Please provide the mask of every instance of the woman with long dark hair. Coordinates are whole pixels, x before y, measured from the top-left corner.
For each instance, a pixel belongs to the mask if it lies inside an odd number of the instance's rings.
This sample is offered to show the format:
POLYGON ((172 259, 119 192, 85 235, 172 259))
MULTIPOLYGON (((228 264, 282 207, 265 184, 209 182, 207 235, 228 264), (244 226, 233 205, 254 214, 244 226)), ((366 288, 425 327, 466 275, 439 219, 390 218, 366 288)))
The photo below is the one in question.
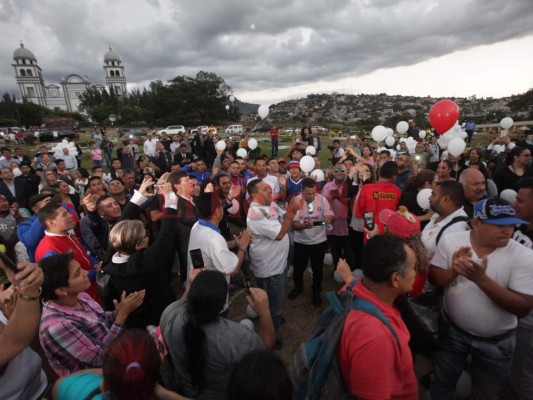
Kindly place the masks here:
POLYGON ((247 354, 254 351, 274 348, 275 340, 274 328, 270 314, 266 293, 258 288, 251 288, 247 300, 259 316, 259 334, 245 326, 221 317, 219 313, 223 310, 227 296, 227 282, 223 274, 217 271, 202 271, 191 269, 188 279, 192 281, 183 298, 167 307, 161 318, 161 331, 174 367, 174 380, 180 394, 199 399, 226 399, 228 382, 233 364, 238 362, 247 354))
POLYGON ((528 148, 520 146, 516 146, 506 155, 506 166, 495 171, 493 179, 496 184, 498 189, 498 193, 500 193, 504 190, 511 189, 517 192, 519 183, 525 178, 533 176, 530 166, 532 154, 528 148))

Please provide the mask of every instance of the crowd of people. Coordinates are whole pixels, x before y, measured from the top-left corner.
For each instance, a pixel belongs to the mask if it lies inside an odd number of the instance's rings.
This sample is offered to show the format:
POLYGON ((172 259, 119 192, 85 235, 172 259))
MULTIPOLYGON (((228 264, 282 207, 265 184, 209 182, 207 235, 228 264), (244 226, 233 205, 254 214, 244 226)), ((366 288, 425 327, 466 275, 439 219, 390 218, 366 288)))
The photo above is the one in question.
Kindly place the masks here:
POLYGON ((37 399, 47 395, 59 399, 245 399, 297 399, 299 391, 275 350, 283 348, 284 303, 307 295, 306 305, 320 309, 324 306, 323 281, 333 276, 324 272, 324 259, 329 253, 342 289, 374 305, 383 319, 357 309, 349 312, 336 350, 345 394, 368 399, 418 399, 420 385, 426 386, 432 399, 453 399, 460 376, 467 370, 472 378, 471 396, 475 399, 496 399, 503 390, 518 399, 533 399, 533 266, 533 174, 531 168, 533 144, 527 140, 529 130, 494 138, 486 148, 474 147, 455 157, 439 147, 436 135, 418 141, 411 153, 404 142, 397 148, 376 147, 365 137, 349 136, 329 146, 331 165, 320 165, 321 138, 305 126, 281 158, 278 154, 279 129, 272 127, 269 156, 229 138, 219 147, 216 132, 199 129, 192 138, 184 134, 158 137, 150 133, 143 142, 126 135, 113 142, 102 129, 94 132, 90 155, 92 165, 83 168, 81 154, 60 158, 43 144, 32 157, 19 149, 2 148, 0 164, 0 399, 37 399), (419 352, 396 304, 399 299, 433 293, 442 297, 441 315, 445 323, 449 343, 428 355, 433 367, 427 383, 415 377, 414 358, 419 352), (228 319, 231 296, 237 287, 245 290, 249 307, 258 317, 255 329, 228 319), (315 174, 303 173, 300 161, 310 146, 314 147, 315 174), (419 199, 422 190, 431 189, 428 208, 419 199), (41 356, 60 379, 44 373, 41 356), (246 157, 236 155, 239 148, 247 149, 246 157), (517 196, 511 202, 503 192, 517 196), (40 344, 31 343, 36 334, 40 344))

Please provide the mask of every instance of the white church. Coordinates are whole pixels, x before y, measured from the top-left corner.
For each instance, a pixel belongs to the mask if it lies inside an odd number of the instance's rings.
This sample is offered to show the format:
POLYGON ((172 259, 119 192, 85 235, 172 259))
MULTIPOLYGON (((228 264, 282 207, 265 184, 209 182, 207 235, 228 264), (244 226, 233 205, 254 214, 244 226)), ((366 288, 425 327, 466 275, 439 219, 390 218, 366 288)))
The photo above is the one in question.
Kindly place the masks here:
MULTIPOLYGON (((79 111, 80 96, 87 88, 94 87, 102 91, 106 86, 91 83, 88 78, 73 74, 61 79, 58 85, 53 84, 45 85, 41 70, 33 53, 22 45, 15 50, 13 56, 16 81, 19 87, 21 97, 28 101, 53 110, 62 110, 71 112, 79 111)), ((126 79, 121 59, 110 47, 104 56, 105 83, 109 90, 113 88, 116 94, 123 95, 127 94, 126 79)))

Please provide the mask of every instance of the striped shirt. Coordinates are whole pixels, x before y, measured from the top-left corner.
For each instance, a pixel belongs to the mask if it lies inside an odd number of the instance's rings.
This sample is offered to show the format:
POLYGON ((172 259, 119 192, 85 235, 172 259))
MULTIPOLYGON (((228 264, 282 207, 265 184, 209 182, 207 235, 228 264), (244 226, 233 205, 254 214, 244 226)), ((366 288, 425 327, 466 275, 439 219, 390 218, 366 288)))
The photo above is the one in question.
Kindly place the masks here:
POLYGON ((78 299, 81 306, 79 309, 50 302, 44 302, 39 332, 40 343, 52 367, 59 376, 64 376, 76 371, 87 368, 101 367, 104 352, 108 346, 122 331, 122 326, 115 324, 112 312, 104 312, 100 305, 95 302, 87 293, 79 293, 78 299))

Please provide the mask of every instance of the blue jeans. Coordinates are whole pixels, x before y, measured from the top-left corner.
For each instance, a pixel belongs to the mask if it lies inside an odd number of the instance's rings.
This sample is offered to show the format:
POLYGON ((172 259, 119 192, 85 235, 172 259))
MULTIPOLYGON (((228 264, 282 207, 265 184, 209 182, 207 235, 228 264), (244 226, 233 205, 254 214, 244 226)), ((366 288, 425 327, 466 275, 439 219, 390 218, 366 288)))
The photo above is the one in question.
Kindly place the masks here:
POLYGON ((512 373, 510 381, 510 386, 515 398, 520 400, 533 399, 533 329, 519 324, 516 333, 516 345, 512 367, 512 373))
POLYGON ((287 282, 287 268, 285 267, 284 271, 280 274, 271 276, 266 278, 256 278, 257 287, 263 289, 267 293, 270 311, 276 333, 278 332, 281 322, 283 314, 283 299, 284 299, 287 282))
POLYGON ((276 157, 278 153, 278 140, 271 140, 271 157, 276 157))
POLYGON ((102 167, 102 160, 93 160, 93 166, 96 167, 102 167))
POLYGON ((453 326, 450 326, 451 345, 448 349, 435 353, 433 357, 433 371, 430 394, 432 400, 453 399, 457 383, 464 368, 467 357, 471 355, 472 394, 470 398, 483 400, 496 399, 510 377, 511 365, 515 344, 515 337, 514 333, 498 341, 476 339, 459 330, 453 326))

